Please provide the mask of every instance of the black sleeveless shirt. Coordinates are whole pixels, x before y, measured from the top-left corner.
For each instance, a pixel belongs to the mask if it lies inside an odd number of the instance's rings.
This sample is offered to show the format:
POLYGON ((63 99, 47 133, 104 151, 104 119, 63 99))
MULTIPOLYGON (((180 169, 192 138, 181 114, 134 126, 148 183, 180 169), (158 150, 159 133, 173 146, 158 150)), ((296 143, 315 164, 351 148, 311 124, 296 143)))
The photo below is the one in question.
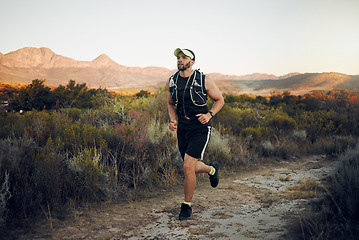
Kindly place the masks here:
MULTIPOLYGON (((209 122, 206 124, 201 124, 198 119, 196 115, 201 113, 204 114, 208 113, 208 109, 207 105, 201 106, 197 106, 193 104, 192 99, 190 95, 190 91, 192 83, 194 80, 193 74, 191 77, 183 78, 179 74, 177 84, 177 97, 178 101, 177 105, 178 127, 185 129, 195 129, 203 127, 211 126, 211 123, 209 122)), ((203 79, 203 87, 205 84, 205 79, 203 79)), ((205 86, 203 89, 205 94, 206 94, 205 86)))

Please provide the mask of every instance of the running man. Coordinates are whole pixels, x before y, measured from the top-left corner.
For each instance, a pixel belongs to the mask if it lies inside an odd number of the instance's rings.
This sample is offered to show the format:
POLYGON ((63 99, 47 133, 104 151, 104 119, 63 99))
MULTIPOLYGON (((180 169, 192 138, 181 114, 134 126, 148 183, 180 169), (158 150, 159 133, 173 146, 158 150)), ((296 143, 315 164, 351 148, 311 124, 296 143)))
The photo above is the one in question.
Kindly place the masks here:
POLYGON ((200 71, 191 69, 195 62, 195 56, 194 52, 188 49, 176 48, 174 54, 177 58, 177 64, 178 70, 175 74, 171 76, 167 84, 168 96, 168 109, 170 120, 169 129, 173 131, 177 131, 178 147, 184 162, 184 201, 181 206, 181 210, 179 216, 180 220, 190 219, 192 212, 191 202, 194 194, 196 183, 196 173, 208 173, 211 185, 214 189, 219 184, 218 165, 214 164, 214 166, 207 165, 202 161, 204 153, 209 141, 211 133, 211 124, 210 120, 220 111, 224 104, 223 96, 213 81, 209 79, 205 79, 205 76, 200 71), (209 111, 206 102, 207 104, 207 96, 214 100, 215 102, 209 111))

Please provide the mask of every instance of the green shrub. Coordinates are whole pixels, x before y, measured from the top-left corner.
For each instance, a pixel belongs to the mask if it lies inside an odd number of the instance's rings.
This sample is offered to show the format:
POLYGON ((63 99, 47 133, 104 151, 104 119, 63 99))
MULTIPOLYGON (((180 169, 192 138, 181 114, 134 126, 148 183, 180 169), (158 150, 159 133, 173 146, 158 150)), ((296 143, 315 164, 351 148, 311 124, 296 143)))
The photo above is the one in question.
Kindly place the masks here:
POLYGON ((285 133, 291 132, 297 128, 297 124, 295 120, 287 115, 275 115, 268 121, 268 125, 272 131, 273 134, 277 135, 281 135, 285 133))
POLYGON ((274 147, 270 141, 265 141, 260 144, 259 144, 257 148, 257 153, 258 151, 259 155, 266 157, 272 156, 274 152, 275 148, 274 147))
POLYGON ((237 136, 239 136, 241 131, 245 126, 243 122, 242 121, 242 117, 241 110, 239 109, 233 109, 226 105, 224 105, 224 106, 220 112, 213 120, 214 124, 214 127, 218 128, 218 124, 220 123, 223 129, 225 134, 229 134, 237 136))
POLYGON ((229 138, 225 136, 220 135, 220 133, 214 128, 212 128, 211 137, 208 145, 205 162, 209 164, 214 164, 212 163, 216 162, 222 165, 226 165, 230 164, 232 158, 231 153, 231 151, 229 143, 229 138))
POLYGON ((246 128, 242 130, 240 136, 244 139, 247 144, 248 148, 252 148, 257 144, 261 142, 265 139, 268 139, 269 135, 269 129, 265 127, 263 127, 257 126, 256 128, 250 127, 246 128))
MULTIPOLYGON (((65 160, 68 170, 67 174, 68 176, 68 180, 72 180, 72 182, 66 182, 68 191, 66 194, 73 192, 75 193, 74 197, 77 202, 88 202, 102 200, 106 199, 106 189, 103 189, 103 173, 101 167, 101 153, 96 150, 96 148, 85 148, 85 149, 78 151, 76 155, 72 156, 67 156, 65 160)), ((67 196, 71 198, 71 195, 67 196)))

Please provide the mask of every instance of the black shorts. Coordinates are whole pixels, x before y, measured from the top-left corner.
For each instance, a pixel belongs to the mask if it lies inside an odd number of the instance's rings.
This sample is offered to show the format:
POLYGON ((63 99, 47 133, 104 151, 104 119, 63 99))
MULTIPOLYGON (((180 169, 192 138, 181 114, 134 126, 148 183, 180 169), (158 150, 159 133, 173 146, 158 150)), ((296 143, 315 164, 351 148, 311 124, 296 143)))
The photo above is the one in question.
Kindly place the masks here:
POLYGON ((206 126, 208 127, 204 127, 196 129, 192 129, 190 130, 178 128, 177 131, 178 144, 179 150, 183 159, 186 153, 190 156, 194 158, 203 160, 203 156, 206 148, 210 139, 211 133, 211 126, 206 126))

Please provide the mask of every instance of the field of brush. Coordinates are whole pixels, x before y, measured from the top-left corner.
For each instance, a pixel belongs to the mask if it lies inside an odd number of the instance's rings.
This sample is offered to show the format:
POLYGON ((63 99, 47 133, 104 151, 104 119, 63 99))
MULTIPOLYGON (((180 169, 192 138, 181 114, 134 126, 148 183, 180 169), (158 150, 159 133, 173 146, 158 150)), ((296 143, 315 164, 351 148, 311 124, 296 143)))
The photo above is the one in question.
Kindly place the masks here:
MULTIPOLYGON (((60 217, 78 206, 104 201, 133 201, 151 196, 151 192, 182 183, 182 160, 177 149, 176 135, 168 130, 167 95, 165 89, 160 89, 155 95, 145 91, 129 96, 111 93, 105 89, 88 89, 85 84, 77 84, 72 80, 68 85, 50 89, 44 85, 44 81, 36 80, 22 88, 4 87, 0 92, 0 98, 2 102, 0 118, 0 226, 2 230, 25 225, 45 213, 60 217)), ((317 235, 316 239, 326 239, 337 234, 352 236, 357 230, 350 225, 355 224, 359 215, 357 207, 359 179, 357 168, 359 164, 358 138, 359 134, 359 91, 336 89, 326 92, 315 91, 301 96, 293 95, 289 92, 273 93, 269 96, 225 95, 225 105, 221 111, 213 120, 214 129, 206 155, 206 161, 211 162, 218 161, 224 171, 235 171, 242 168, 271 161, 290 160, 293 156, 314 155, 324 154, 335 157, 339 155, 345 160, 333 177, 328 192, 329 200, 323 201, 315 219, 326 218, 326 224, 335 219, 336 232, 330 227, 312 227, 310 215, 301 226, 301 231, 309 236, 317 235)), ((208 105, 214 104, 210 100, 208 105)))

